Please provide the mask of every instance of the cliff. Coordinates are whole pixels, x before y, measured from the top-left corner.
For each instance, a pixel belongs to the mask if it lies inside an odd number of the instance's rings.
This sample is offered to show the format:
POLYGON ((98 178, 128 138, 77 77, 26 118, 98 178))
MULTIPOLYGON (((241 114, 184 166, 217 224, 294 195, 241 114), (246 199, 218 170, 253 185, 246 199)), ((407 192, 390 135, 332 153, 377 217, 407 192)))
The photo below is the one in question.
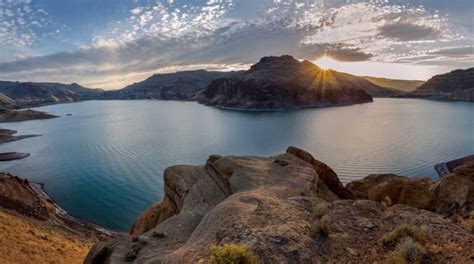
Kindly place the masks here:
POLYGON ((333 170, 325 164, 313 158, 311 154, 291 146, 286 153, 270 157, 260 157, 210 156, 206 164, 199 166, 174 166, 164 170, 164 196, 162 200, 149 208, 137 218, 130 231, 131 235, 122 235, 94 245, 84 263, 324 263, 384 263, 391 260, 400 263, 468 263, 474 257, 468 249, 472 246, 473 230, 474 164, 469 163, 442 180, 414 179, 393 175, 374 175, 345 187, 341 184, 333 170))
POLYGON ((448 100, 474 102, 474 68, 470 68, 463 70, 459 69, 445 74, 438 75, 433 77, 414 91, 405 95, 408 97, 415 97, 448 100))
POLYGON ((325 71, 308 61, 301 62, 290 56, 283 56, 279 57, 264 57, 248 71, 238 77, 230 78, 224 78, 213 81, 204 92, 204 98, 199 101, 207 105, 243 109, 279 109, 346 105, 371 102, 372 98, 370 93, 379 95, 386 92, 388 96, 392 94, 385 88, 380 87, 364 79, 351 75, 330 70, 325 71))
POLYGON ((81 263, 91 246, 100 239, 108 238, 111 234, 97 227, 74 218, 68 215, 60 208, 42 191, 40 186, 31 184, 27 181, 11 175, 0 173, 0 227, 1 233, 0 240, 0 255, 3 263, 59 263, 81 263))

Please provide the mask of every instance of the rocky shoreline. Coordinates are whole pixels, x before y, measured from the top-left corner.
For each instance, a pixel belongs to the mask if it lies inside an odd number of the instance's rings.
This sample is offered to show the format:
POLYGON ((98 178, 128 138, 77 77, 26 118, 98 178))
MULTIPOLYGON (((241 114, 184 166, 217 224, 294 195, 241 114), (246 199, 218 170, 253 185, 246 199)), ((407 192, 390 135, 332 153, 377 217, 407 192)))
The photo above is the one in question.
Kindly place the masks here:
POLYGON ((164 173, 164 198, 145 210, 136 220, 130 230, 130 235, 118 235, 107 241, 97 243, 91 250, 84 263, 230 263, 225 260, 233 259, 239 263, 456 263, 469 263, 474 261, 474 254, 468 250, 474 243, 474 163, 468 162, 458 165, 450 175, 437 181, 425 178, 412 178, 389 174, 372 175, 344 186, 331 168, 303 150, 289 147, 286 153, 270 157, 211 155, 205 165, 195 166, 180 165, 167 168, 164 173))

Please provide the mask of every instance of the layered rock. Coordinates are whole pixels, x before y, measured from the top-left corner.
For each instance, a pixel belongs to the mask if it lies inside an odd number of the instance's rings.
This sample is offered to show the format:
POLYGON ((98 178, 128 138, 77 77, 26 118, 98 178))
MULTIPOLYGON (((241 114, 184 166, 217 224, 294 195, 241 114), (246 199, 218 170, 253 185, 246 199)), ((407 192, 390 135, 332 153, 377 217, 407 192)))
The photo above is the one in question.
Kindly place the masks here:
POLYGON ((59 117, 48 113, 32 110, 18 110, 0 109, 0 122, 13 122, 24 121, 42 119, 49 119, 59 117))
POLYGON ((216 72, 201 70, 197 70, 195 71, 186 71, 173 73, 159 74, 154 75, 141 82, 132 84, 122 89, 114 91, 108 91, 103 94, 103 99, 150 99, 173 100, 197 100, 201 92, 214 80, 221 78, 237 76, 243 72, 216 72))
POLYGON ((464 70, 460 69, 444 74, 438 75, 433 77, 414 91, 405 95, 409 97, 416 97, 448 100, 465 101, 474 102, 474 68, 470 68, 464 70))
MULTIPOLYGON (((399 178, 394 179, 403 185, 402 190, 393 199, 397 204, 383 206, 377 201, 345 199, 365 195, 361 190, 352 194, 340 183, 335 173, 326 165, 302 150, 290 147, 285 154, 269 157, 232 157, 210 156, 206 164, 201 166, 174 166, 166 169, 164 177, 165 195, 162 201, 146 210, 136 221, 130 231, 132 236, 120 235, 109 241, 95 244, 84 263, 210 263, 209 246, 230 243, 248 245, 263 263, 381 263, 386 260, 386 252, 379 242, 383 235, 399 225, 407 223, 424 228, 428 234, 426 247, 430 254, 424 259, 429 262, 440 263, 450 261, 463 263, 474 258, 471 252, 467 251, 474 239, 473 235, 450 219, 439 214, 399 203, 406 201, 409 205, 424 206, 424 202, 416 203, 412 201, 418 193, 427 192, 427 186, 436 188, 436 183, 426 180, 421 184, 399 178), (311 232, 316 206, 326 204, 325 216, 330 219, 328 237, 316 236, 311 232)), ((376 184, 371 183, 358 188, 365 189, 376 184)))
POLYGON ((239 77, 218 79, 212 82, 204 92, 205 97, 200 102, 207 105, 241 109, 280 109, 310 107, 317 107, 354 104, 372 102, 371 93, 375 94, 379 91, 385 91, 389 89, 380 87, 362 78, 330 70, 323 70, 309 61, 299 61, 290 56, 282 56, 280 57, 265 57, 239 77))

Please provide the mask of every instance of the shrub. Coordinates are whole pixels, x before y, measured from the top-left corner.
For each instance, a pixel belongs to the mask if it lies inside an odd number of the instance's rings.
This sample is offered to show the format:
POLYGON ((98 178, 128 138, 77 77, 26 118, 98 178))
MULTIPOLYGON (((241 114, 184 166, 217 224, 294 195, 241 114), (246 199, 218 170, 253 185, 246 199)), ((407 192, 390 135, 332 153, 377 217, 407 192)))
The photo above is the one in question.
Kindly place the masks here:
POLYGON ((316 204, 313 209, 313 216, 316 217, 323 217, 321 216, 325 215, 327 206, 325 202, 321 202, 316 204))
POLYGON ((382 243, 385 248, 390 249, 394 249, 397 245, 403 239, 408 237, 412 239, 416 242, 422 244, 424 244, 425 238, 425 232, 415 227, 409 225, 403 224, 398 226, 390 232, 384 235, 382 239, 382 243))
POLYGON ((326 215, 324 215, 319 219, 315 220, 311 226, 311 230, 310 230, 312 238, 313 237, 321 236, 325 237, 329 237, 329 233, 331 221, 330 217, 326 215))
POLYGON ((259 259, 252 251, 248 246, 241 244, 225 244, 221 246, 214 245, 216 246, 210 246, 209 250, 211 255, 211 259, 213 263, 218 264, 257 264, 261 263, 259 259))
POLYGON ((465 228, 471 231, 472 232, 474 232, 474 210, 471 210, 467 218, 460 218, 459 221, 460 225, 465 228))
POLYGON ((426 253, 426 250, 419 243, 415 241, 410 237, 405 237, 396 245, 395 250, 391 253, 390 258, 394 264, 420 264, 423 258, 426 253))

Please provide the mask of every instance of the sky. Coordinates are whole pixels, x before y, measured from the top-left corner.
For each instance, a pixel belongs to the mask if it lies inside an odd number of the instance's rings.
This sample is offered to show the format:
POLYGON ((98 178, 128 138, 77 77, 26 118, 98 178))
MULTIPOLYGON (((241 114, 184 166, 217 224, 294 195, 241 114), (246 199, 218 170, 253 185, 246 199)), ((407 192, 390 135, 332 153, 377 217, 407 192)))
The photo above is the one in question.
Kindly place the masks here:
POLYGON ((198 69, 219 70, 237 70, 246 69, 264 56, 289 54, 299 59, 305 59, 319 63, 326 67, 355 74, 393 78, 426 80, 434 75, 460 68, 474 67, 474 1, 469 0, 222 0, 0 0, 0 80, 76 83, 89 87, 108 89, 119 89, 131 83, 143 80, 155 73, 159 73, 198 69))

